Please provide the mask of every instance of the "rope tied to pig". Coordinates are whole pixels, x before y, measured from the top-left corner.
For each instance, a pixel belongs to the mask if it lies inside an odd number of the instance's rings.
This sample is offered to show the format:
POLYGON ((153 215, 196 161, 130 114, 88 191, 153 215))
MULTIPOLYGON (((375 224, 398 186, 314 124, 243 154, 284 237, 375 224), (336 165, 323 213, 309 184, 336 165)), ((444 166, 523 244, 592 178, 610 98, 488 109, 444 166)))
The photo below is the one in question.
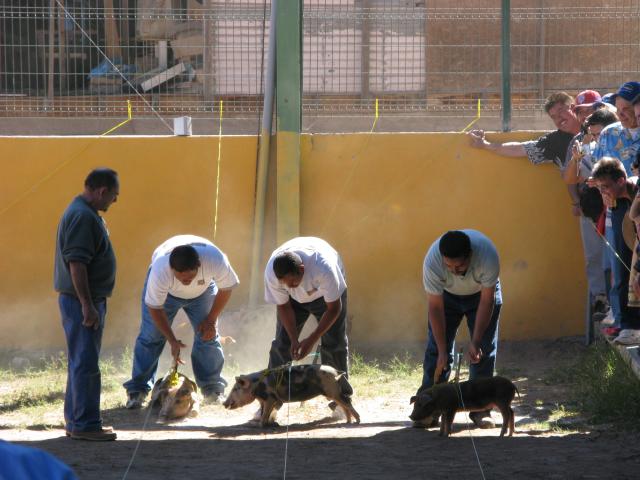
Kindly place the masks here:
MULTIPOLYGON (((463 350, 461 347, 457 355, 456 354, 454 359, 456 363, 456 372, 454 378, 454 383, 456 386, 460 404, 464 410, 466 409, 463 398, 459 380, 459 376, 463 355, 463 350)), ((480 471, 482 479, 486 480, 481 462, 479 456, 475 443, 473 435, 469 425, 470 418, 466 423, 467 430, 472 443, 473 448, 480 471)))
MULTIPOLYGON (((138 451, 150 417, 150 415, 153 409, 154 400, 155 399, 151 398, 147 406, 147 411, 143 425, 131 458, 124 474, 121 480, 126 480, 127 477, 138 451)), ((173 387, 177 386, 179 382, 178 367, 178 361, 175 361, 171 370, 167 375, 169 385, 173 387)))
MULTIPOLYGON (((287 469, 288 447, 289 436, 290 414, 291 392, 291 372, 293 365, 293 360, 281 366, 264 370, 262 375, 266 376, 275 371, 281 370, 282 372, 281 377, 278 377, 278 380, 282 380, 284 376, 284 371, 288 370, 289 379, 288 384, 287 418, 284 459, 283 480, 286 480, 287 469)), ((317 350, 316 352, 308 355, 304 358, 319 356, 320 354, 317 350)))

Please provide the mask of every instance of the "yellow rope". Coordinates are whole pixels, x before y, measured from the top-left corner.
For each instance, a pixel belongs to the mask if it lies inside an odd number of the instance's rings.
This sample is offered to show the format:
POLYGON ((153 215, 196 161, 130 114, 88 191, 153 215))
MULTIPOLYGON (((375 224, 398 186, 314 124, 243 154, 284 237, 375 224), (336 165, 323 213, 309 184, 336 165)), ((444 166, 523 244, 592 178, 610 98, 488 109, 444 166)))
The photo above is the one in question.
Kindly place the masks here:
POLYGON ((216 187, 215 208, 214 221, 214 225, 213 240, 215 241, 217 232, 218 214, 219 199, 220 181, 221 150, 222 134, 223 105, 223 101, 221 99, 220 103, 219 124, 219 134, 218 149, 217 164, 216 187))
MULTIPOLYGON (((80 150, 57 166, 54 169, 39 180, 28 189, 18 196, 6 206, 0 210, 0 217, 31 194, 35 192, 40 186, 50 179, 57 173, 87 150, 97 139, 93 138, 83 147, 80 150)), ((128 118, 114 127, 101 134, 100 138, 112 132, 132 119, 131 103, 127 99, 128 118)))
POLYGON ((105 136, 119 128, 127 123, 132 120, 132 109, 130 100, 127 100, 127 108, 128 118, 105 132, 99 136, 105 136))
POLYGON ((464 133, 481 118, 481 102, 480 98, 478 98, 477 105, 477 114, 473 121, 468 124, 460 133, 464 133))

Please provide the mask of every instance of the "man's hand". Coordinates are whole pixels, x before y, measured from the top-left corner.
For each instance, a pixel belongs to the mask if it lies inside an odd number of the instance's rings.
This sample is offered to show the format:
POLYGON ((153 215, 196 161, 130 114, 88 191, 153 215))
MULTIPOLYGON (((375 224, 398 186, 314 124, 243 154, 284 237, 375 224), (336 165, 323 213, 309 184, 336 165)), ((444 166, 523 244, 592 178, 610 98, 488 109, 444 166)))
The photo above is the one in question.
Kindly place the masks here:
POLYGON ((215 338, 217 334, 217 322, 211 322, 208 320, 203 320, 198 327, 198 331, 201 335, 202 341, 209 341, 215 338))
POLYGON ((180 352, 181 348, 186 348, 186 345, 180 340, 177 339, 173 341, 170 341, 171 350, 171 354, 173 358, 175 363, 179 364, 183 364, 185 363, 180 357, 180 352))
POLYGON ((87 303, 82 305, 82 309, 83 317, 82 325, 87 328, 91 328, 96 330, 100 327, 100 323, 99 314, 95 306, 91 303, 87 303))
POLYGON ((293 360, 298 360, 298 353, 300 346, 300 344, 297 339, 291 339, 291 345, 290 350, 291 356, 293 360))
POLYGON ((479 363, 483 355, 483 353, 480 347, 476 343, 476 342, 471 341, 469 344, 468 351, 468 355, 470 363, 479 363))
MULTIPOLYGON (((440 351, 439 349, 437 359, 435 372, 440 374, 437 376, 441 377, 443 372, 447 371, 448 363, 448 355, 446 351, 440 351)), ((435 384, 441 381, 441 378, 433 378, 434 384, 435 384)))
POLYGON ((298 348, 296 352, 294 352, 293 356, 294 360, 300 360, 306 357, 311 351, 313 347, 316 342, 316 340, 310 336, 306 338, 298 344, 298 348))
POLYGON ((616 198, 609 194, 601 191, 601 194, 604 205, 609 208, 615 208, 617 203, 616 198))
POLYGON ((468 131, 468 135, 470 139, 471 146, 478 148, 483 148, 490 143, 485 140, 485 131, 479 129, 468 131))

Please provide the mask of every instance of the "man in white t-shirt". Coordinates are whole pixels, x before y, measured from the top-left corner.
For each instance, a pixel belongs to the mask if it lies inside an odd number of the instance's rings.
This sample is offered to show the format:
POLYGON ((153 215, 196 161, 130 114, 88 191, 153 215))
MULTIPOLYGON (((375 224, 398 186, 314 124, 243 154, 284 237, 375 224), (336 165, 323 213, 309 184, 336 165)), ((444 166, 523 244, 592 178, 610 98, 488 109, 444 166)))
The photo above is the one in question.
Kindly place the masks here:
MULTIPOLYGON (((443 382, 448 380, 452 366, 456 334, 463 317, 466 317, 471 339, 468 349, 470 364, 470 379, 493 376, 498 339, 498 323, 502 300, 499 278, 499 259, 497 251, 491 240, 479 231, 467 229, 447 232, 432 244, 425 258, 423 266, 423 283, 428 299, 429 322, 428 327, 428 341, 423 364, 423 380, 419 391, 433 385, 434 381, 443 382), (434 379, 436 371, 441 373, 438 379, 434 379)), ((493 427, 488 411, 470 413, 471 420, 481 428, 493 427)))
POLYGON ((275 338, 272 343, 269 358, 269 368, 280 366, 292 360, 299 360, 308 356, 317 340, 321 340, 321 362, 348 374, 348 341, 346 333, 347 289, 343 264, 339 254, 324 240, 313 237, 299 237, 288 241, 273 252, 265 268, 265 302, 277 305, 277 325, 275 338), (319 323, 310 335, 303 339, 298 338, 310 314, 314 315, 319 323))
POLYGON ((191 355, 192 366, 196 382, 208 402, 220 402, 227 384, 221 373, 224 362, 224 356, 217 329, 218 317, 229 300, 232 290, 240 282, 225 254, 207 239, 192 235, 180 235, 168 239, 154 251, 142 294, 142 319, 140 332, 136 341, 131 379, 123 384, 128 394, 127 409, 140 408, 147 394, 153 386, 159 358, 166 341, 170 343, 172 356, 176 362, 184 363, 180 360, 180 349, 187 346, 176 338, 171 328, 172 321, 179 310, 183 309, 190 321, 194 331, 194 343, 191 355))

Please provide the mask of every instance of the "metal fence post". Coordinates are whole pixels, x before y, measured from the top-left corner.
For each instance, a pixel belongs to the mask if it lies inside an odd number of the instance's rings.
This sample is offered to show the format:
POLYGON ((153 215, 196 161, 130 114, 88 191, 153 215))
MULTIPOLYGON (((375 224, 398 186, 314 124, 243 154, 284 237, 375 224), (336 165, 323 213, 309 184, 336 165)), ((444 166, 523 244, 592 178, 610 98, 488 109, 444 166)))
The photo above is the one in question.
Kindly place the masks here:
POLYGON ((280 0, 278 4, 276 30, 276 94, 277 116, 277 206, 276 223, 277 240, 279 244, 291 238, 299 235, 300 213, 300 142, 301 120, 302 74, 302 2, 298 0, 280 0))
POLYGON ((502 49, 501 59, 502 75, 502 130, 506 132, 511 130, 511 78, 510 25, 510 0, 502 0, 502 37, 501 41, 502 49))

